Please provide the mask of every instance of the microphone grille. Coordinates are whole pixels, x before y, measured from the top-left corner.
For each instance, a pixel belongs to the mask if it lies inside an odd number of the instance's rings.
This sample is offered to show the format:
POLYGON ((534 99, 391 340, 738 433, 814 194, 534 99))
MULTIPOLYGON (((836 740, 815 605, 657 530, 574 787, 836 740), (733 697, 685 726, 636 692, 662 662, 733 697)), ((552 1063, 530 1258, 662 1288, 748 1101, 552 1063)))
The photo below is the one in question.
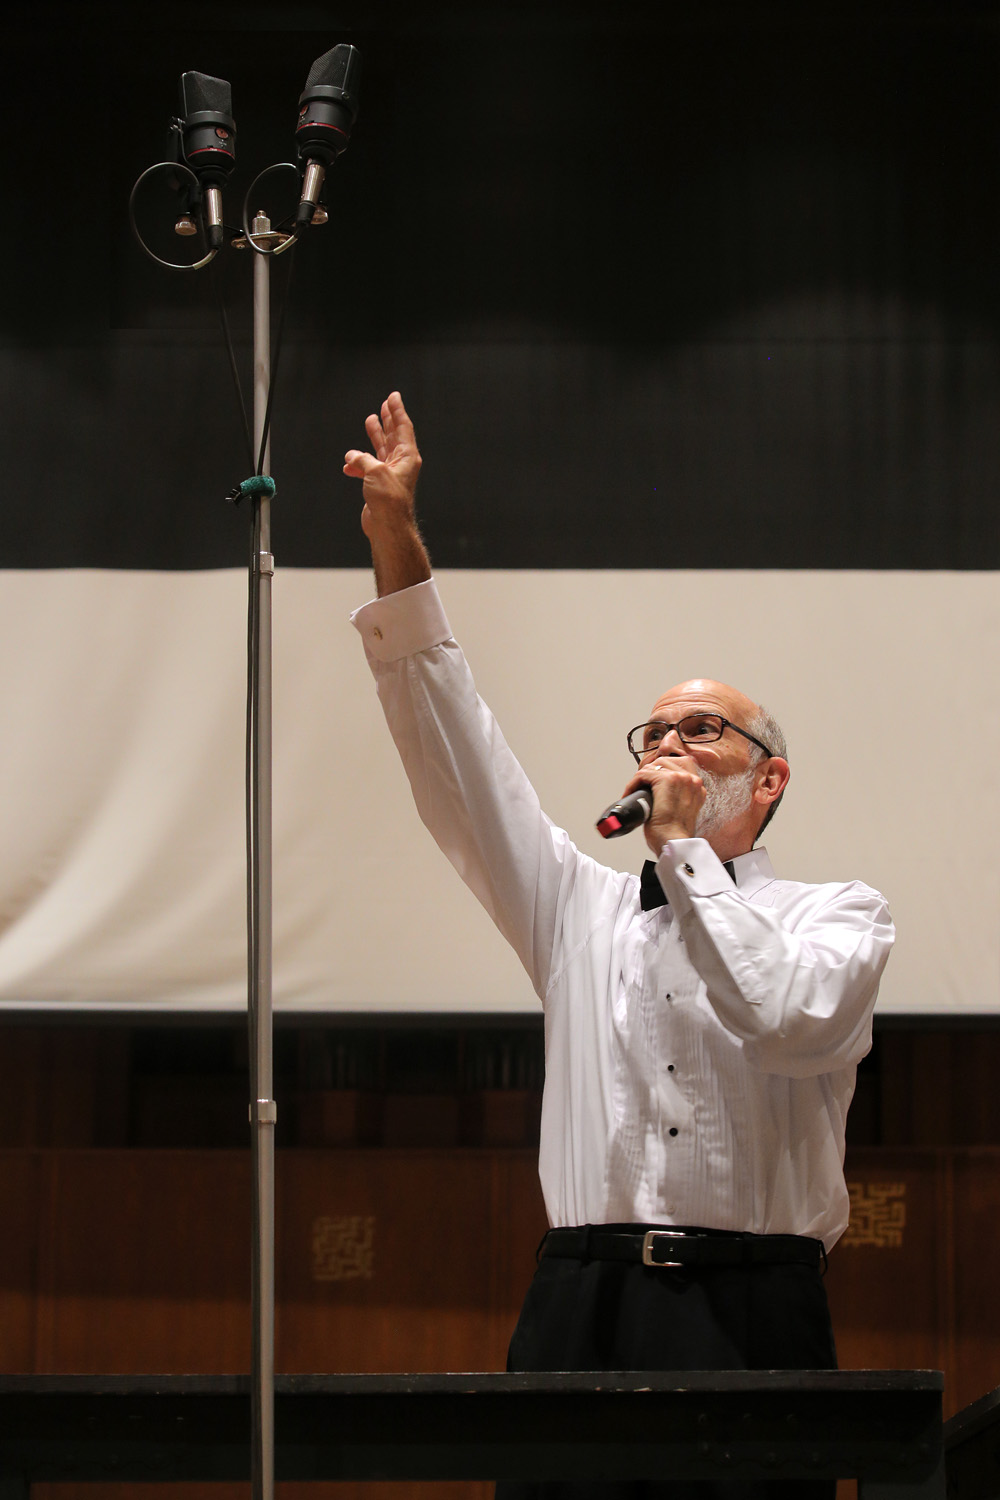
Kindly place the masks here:
POLYGON ((231 85, 228 81, 200 73, 190 71, 183 74, 180 81, 181 103, 181 114, 186 117, 197 111, 210 110, 230 115, 232 107, 232 92, 231 85))
POLYGON ((351 44, 342 43, 335 46, 314 61, 306 81, 306 90, 319 86, 336 87, 349 94, 357 90, 359 78, 361 53, 351 44))

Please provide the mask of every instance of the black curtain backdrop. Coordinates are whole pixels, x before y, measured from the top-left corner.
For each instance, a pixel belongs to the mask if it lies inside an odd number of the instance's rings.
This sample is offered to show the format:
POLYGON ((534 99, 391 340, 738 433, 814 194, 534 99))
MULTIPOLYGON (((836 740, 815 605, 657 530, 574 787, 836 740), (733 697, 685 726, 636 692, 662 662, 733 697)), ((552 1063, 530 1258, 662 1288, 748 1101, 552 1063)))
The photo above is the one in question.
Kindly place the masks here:
MULTIPOLYGON (((161 156, 182 70, 213 72, 232 82, 240 167, 225 196, 231 222, 254 173, 291 155, 297 100, 312 60, 338 40, 354 41, 365 54, 362 112, 351 148, 329 178, 330 223, 299 247, 274 417, 275 553, 280 566, 365 567, 357 488, 339 473, 343 449, 362 440, 364 415, 395 385, 411 405, 427 461, 421 493, 426 531, 438 566, 481 568, 715 568, 991 569, 997 566, 998 386, 998 22, 995 7, 932 6, 380 6, 35 6, 5 35, 3 297, 0 336, 4 421, 2 567, 204 568, 243 564, 246 526, 223 496, 249 469, 207 274, 169 274, 146 261, 129 235, 125 203, 138 172, 161 156)), ((249 375, 250 257, 226 249, 219 276, 249 375)), ((151 190, 139 206, 149 233, 176 248, 169 197, 151 190)), ((257 197, 277 215, 287 209, 289 187, 277 178, 257 197)), ((287 256, 273 264, 276 302, 289 269, 287 256)))

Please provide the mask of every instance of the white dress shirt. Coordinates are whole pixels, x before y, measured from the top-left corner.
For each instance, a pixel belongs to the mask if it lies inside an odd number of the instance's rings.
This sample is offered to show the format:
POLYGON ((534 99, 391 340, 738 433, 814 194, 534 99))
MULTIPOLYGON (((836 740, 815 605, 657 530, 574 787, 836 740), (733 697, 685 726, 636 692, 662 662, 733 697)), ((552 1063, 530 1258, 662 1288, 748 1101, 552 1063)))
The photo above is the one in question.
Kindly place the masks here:
POLYGON ((777 879, 763 848, 735 859, 735 884, 707 842, 697 838, 669 842, 655 866, 669 905, 643 913, 637 876, 612 870, 582 852, 549 819, 476 688, 431 580, 371 602, 351 616, 364 641, 382 705, 425 825, 521 959, 544 1008, 546 1073, 541 1125, 540 1176, 550 1224, 645 1222, 812 1236, 831 1248, 848 1223, 848 1198, 843 1173, 845 1123, 859 1061, 870 1048, 873 1002, 895 932, 883 896, 859 882, 815 886, 777 879))

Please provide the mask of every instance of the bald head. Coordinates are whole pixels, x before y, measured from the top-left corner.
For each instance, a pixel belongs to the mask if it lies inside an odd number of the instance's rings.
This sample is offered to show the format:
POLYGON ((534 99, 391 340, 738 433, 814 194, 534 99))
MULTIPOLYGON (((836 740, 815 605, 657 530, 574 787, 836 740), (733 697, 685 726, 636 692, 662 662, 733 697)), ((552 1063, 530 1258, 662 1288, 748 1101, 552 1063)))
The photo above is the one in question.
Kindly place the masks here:
POLYGON ((658 700, 650 716, 654 719, 671 719, 682 716, 691 712, 717 712, 744 728, 748 719, 759 713, 759 706, 736 688, 710 679, 695 679, 672 688, 658 700), (672 709, 669 716, 665 710, 668 705, 672 709))

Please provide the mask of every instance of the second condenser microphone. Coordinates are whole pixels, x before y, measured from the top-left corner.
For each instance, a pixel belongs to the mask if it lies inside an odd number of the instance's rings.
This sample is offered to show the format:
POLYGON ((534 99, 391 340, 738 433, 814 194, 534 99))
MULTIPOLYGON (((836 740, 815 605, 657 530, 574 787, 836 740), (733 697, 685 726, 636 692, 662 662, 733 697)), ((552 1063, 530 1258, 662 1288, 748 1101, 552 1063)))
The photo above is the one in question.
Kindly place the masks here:
POLYGON ((361 53, 352 45, 343 43, 335 46, 313 63, 299 102, 299 116, 295 134, 299 162, 304 172, 299 207, 296 214, 296 227, 310 224, 319 202, 327 169, 348 145, 359 108, 361 53))
POLYGON ((206 235, 210 248, 219 248, 224 240, 221 189, 234 167, 236 127, 232 114, 232 90, 228 81, 189 70, 180 79, 180 101, 181 117, 177 123, 181 138, 183 159, 196 175, 203 190, 206 235))

